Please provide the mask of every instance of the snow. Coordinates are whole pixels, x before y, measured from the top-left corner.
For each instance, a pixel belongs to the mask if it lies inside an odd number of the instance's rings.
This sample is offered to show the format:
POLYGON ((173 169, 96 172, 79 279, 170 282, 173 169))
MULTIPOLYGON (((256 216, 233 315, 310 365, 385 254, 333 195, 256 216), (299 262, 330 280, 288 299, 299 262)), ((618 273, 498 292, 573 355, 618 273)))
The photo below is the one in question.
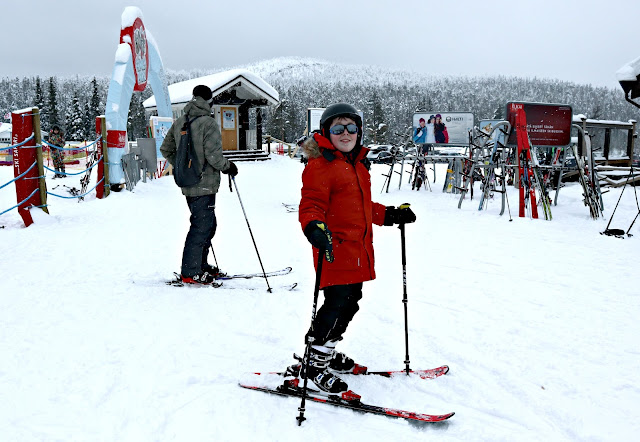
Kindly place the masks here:
POLYGON ((616 79, 619 81, 636 81, 638 76, 640 73, 640 57, 637 58, 621 67, 616 73, 616 79))
MULTIPOLYGON (((452 371, 438 380, 355 378, 348 383, 370 403, 428 413, 457 412, 447 423, 421 425, 308 403, 303 427, 296 426, 299 401, 241 389, 237 382, 253 379, 250 372, 282 369, 292 362, 292 352, 302 352, 303 336, 310 322, 314 277, 310 248, 299 228, 296 213, 288 213, 281 203, 298 203, 302 163, 272 154, 270 162, 238 163, 237 185, 266 270, 293 266, 291 275, 269 278, 275 292, 268 293, 263 279, 227 281, 221 289, 168 287, 162 283, 178 270, 189 217, 185 200, 170 177, 139 184, 133 192, 121 191, 99 201, 91 193, 84 202, 49 197, 50 216, 34 209, 35 224, 25 229, 15 210, 0 216, 0 250, 3 277, 0 283, 0 392, 0 432, 3 440, 101 440, 105 441, 198 440, 234 441, 255 440, 431 440, 446 441, 635 440, 640 432, 640 352, 638 346, 640 327, 639 222, 632 227, 633 238, 619 239, 602 235, 622 188, 603 194, 607 218, 591 221, 576 182, 562 188, 552 221, 517 218, 517 190, 509 189, 511 216, 499 216, 499 201, 490 201, 487 211, 477 211, 478 196, 457 209, 458 196, 441 192, 445 165, 439 163, 433 192, 411 191, 405 180, 400 191, 395 176, 389 193, 379 194, 388 166, 372 165, 373 200, 390 206, 410 201, 419 221, 407 227, 407 279, 411 368, 429 368, 448 363, 452 371), (296 291, 282 291, 280 285, 298 282, 296 291)), ((399 229, 392 227, 374 227, 378 280, 366 283, 359 311, 338 348, 373 369, 403 369, 405 352, 399 229)), ((219 223, 214 243, 216 258, 223 269, 236 274, 261 270, 236 193, 230 193, 224 176, 215 207, 219 223)), ((632 188, 626 188, 610 228, 627 229, 638 211, 632 188)), ((48 171, 48 189, 63 195, 63 185, 79 187, 79 177, 53 181, 48 171)), ((13 184, 0 190, 0 212, 16 203, 13 184)), ((12 167, 0 167, 0 185, 13 178, 12 167)))
MULTIPOLYGON (((131 48, 130 44, 126 43, 121 43, 117 47, 115 55, 115 62, 117 63, 124 64, 128 63, 131 57, 131 48)), ((122 78, 115 78, 114 80, 121 84, 122 84, 122 78)))
MULTIPOLYGON (((278 92, 269 84, 257 75, 245 69, 234 69, 213 74, 180 82, 168 86, 170 98, 172 103, 186 103, 192 99, 193 88, 198 85, 203 84, 207 86, 214 91, 227 84, 238 77, 242 76, 269 95, 277 100, 279 96, 278 92)), ((156 106, 155 95, 142 102, 145 108, 156 106)))
POLYGON ((139 18, 144 24, 144 20, 142 12, 138 7, 132 6, 127 6, 124 10, 121 16, 121 29, 127 28, 133 25, 136 19, 139 18))

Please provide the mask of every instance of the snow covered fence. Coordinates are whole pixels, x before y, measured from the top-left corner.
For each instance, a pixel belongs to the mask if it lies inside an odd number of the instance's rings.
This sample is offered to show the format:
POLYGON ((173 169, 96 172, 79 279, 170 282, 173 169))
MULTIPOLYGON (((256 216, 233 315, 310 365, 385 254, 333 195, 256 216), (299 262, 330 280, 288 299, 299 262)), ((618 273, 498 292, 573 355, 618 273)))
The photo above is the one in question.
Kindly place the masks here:
POLYGON ((12 112, 12 145, 1 149, 2 151, 11 150, 13 154, 14 179, 0 185, 0 190, 14 183, 18 203, 11 207, 0 211, 0 216, 16 208, 27 227, 34 222, 29 211, 34 208, 40 208, 47 213, 47 195, 63 198, 76 198, 81 199, 96 188, 96 197, 101 200, 105 195, 105 188, 108 184, 108 180, 105 181, 105 162, 103 156, 103 140, 105 132, 104 116, 96 118, 96 130, 99 137, 86 147, 96 145, 86 169, 79 172, 69 173, 56 171, 44 166, 42 151, 43 145, 62 150, 77 150, 77 147, 63 148, 49 144, 41 139, 39 108, 29 108, 12 112), (64 196, 48 192, 45 179, 45 170, 66 175, 85 175, 81 181, 83 189, 72 196, 64 196), (87 191, 92 168, 97 168, 97 183, 91 190, 87 191))

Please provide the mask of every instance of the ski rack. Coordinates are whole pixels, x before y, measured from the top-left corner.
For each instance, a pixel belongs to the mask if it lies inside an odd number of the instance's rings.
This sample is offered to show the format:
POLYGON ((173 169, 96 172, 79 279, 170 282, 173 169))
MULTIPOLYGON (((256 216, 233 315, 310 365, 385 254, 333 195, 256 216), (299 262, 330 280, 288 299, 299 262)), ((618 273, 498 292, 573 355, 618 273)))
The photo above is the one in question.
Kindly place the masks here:
POLYGON ((473 199, 473 186, 477 175, 481 176, 482 188, 482 194, 478 210, 486 209, 487 201, 494 192, 502 193, 502 203, 500 215, 504 214, 506 193, 506 172, 507 168, 506 159, 508 148, 498 140, 498 137, 493 138, 494 132, 499 131, 508 136, 512 128, 508 121, 501 121, 495 125, 489 133, 477 129, 474 140, 480 139, 479 143, 472 141, 468 158, 465 158, 464 187, 457 187, 461 194, 458 205, 460 209, 467 192, 470 190, 471 199, 473 199), (496 180, 500 181, 501 188, 496 187, 496 180), (505 126, 506 130, 501 127, 505 126))
POLYGON ((410 143, 404 142, 396 145, 393 145, 390 151, 391 155, 392 155, 391 162, 388 173, 386 174, 382 174, 385 178, 381 191, 381 194, 386 188, 386 193, 388 193, 391 180, 394 173, 400 174, 400 177, 398 189, 401 190, 402 179, 404 168, 404 163, 407 153, 406 146, 410 143), (394 170, 394 168, 397 163, 400 163, 400 172, 394 170))
POLYGON ((573 145, 574 154, 578 168, 580 185, 581 183, 583 190, 584 204, 590 209, 590 215, 593 219, 597 219, 601 215, 603 215, 604 206, 598 178, 595 169, 595 165, 590 139, 587 132, 579 125, 573 124, 572 127, 576 128, 580 133, 584 142, 584 156, 580 156, 577 146, 573 145))
POLYGON ((423 184, 425 191, 427 190, 432 191, 428 177, 427 178, 426 167, 427 161, 426 156, 418 145, 415 145, 415 157, 410 171, 406 171, 409 173, 409 179, 408 184, 412 184, 412 190, 420 190, 423 184))

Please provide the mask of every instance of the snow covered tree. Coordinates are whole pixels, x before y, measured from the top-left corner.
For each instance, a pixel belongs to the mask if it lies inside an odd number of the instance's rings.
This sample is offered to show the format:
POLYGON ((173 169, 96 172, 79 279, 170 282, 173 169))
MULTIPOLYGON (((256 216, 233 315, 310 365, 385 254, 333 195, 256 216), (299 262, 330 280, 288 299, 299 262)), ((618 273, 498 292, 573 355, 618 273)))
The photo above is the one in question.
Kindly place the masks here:
POLYGON ((287 113, 288 101, 282 93, 279 104, 274 108, 271 117, 269 125, 269 135, 275 137, 284 141, 283 139, 285 136, 285 129, 287 113))
POLYGON ((85 129, 83 123, 83 114, 79 100, 78 93, 77 90, 73 96, 70 108, 66 118, 67 124, 67 129, 66 138, 72 140, 80 141, 85 140, 85 129))
POLYGON ((35 92, 34 105, 39 108, 40 114, 40 119, 41 127, 45 128, 49 128, 48 119, 48 113, 45 104, 45 99, 42 87, 41 80, 39 76, 37 76, 35 82, 35 92))
POLYGON ((503 104, 498 104, 494 111, 492 118, 493 119, 502 120, 506 117, 505 114, 505 110, 506 102, 503 104))
POLYGON ((99 93, 98 84, 96 78, 94 77, 91 82, 91 97, 86 101, 85 105, 84 122, 85 132, 87 139, 92 140, 96 138, 95 121, 97 116, 101 114, 101 101, 99 93))
POLYGON ((56 78, 51 76, 49 79, 48 93, 49 92, 47 105, 48 109, 48 119, 49 127, 46 129, 50 130, 52 126, 56 124, 62 127, 62 123, 60 120, 57 107, 58 105, 56 78))
POLYGON ((375 89, 367 102, 367 111, 365 114, 365 120, 364 135, 369 142, 376 144, 382 144, 386 141, 386 136, 389 126, 386 120, 384 112, 380 98, 375 89))
POLYGON ((140 92, 134 92, 132 96, 129 108, 129 113, 127 123, 128 140, 134 140, 138 138, 148 137, 146 128, 147 126, 144 108, 142 102, 142 96, 140 92))

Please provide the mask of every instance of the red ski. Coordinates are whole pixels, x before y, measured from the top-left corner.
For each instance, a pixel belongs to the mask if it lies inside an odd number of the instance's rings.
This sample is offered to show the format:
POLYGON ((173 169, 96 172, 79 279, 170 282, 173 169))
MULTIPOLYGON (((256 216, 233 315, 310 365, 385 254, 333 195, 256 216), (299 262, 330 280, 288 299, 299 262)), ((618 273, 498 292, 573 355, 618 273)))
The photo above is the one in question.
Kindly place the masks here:
MULTIPOLYGON (((360 396, 350 391, 339 395, 327 395, 315 389, 307 388, 306 400, 307 399, 317 403, 321 403, 363 412, 376 414, 416 421, 427 422, 441 422, 453 416, 453 412, 440 415, 434 415, 396 409, 367 404, 360 402, 360 396)), ((241 387, 249 389, 282 396, 302 397, 302 388, 298 386, 298 378, 293 381, 285 383, 277 388, 273 388, 253 385, 239 384, 241 387)))
POLYGON ((538 219, 536 195, 533 180, 533 173, 529 139, 527 131, 526 112, 521 108, 516 108, 516 126, 518 157, 518 168, 520 177, 519 198, 519 217, 525 217, 526 206, 530 205, 532 218, 538 219))
MULTIPOLYGON (((406 370, 380 371, 370 371, 365 367, 357 364, 351 372, 341 373, 339 374, 350 375, 372 375, 386 377, 393 377, 406 376, 407 374, 406 370)), ((410 370, 409 375, 415 375, 423 379, 434 379, 448 373, 450 368, 446 365, 434 368, 422 370, 410 370)), ((298 377, 300 372, 300 363, 289 367, 286 372, 255 372, 256 375, 274 375, 298 377)), ((299 358, 299 356, 295 355, 293 356, 299 358)))

